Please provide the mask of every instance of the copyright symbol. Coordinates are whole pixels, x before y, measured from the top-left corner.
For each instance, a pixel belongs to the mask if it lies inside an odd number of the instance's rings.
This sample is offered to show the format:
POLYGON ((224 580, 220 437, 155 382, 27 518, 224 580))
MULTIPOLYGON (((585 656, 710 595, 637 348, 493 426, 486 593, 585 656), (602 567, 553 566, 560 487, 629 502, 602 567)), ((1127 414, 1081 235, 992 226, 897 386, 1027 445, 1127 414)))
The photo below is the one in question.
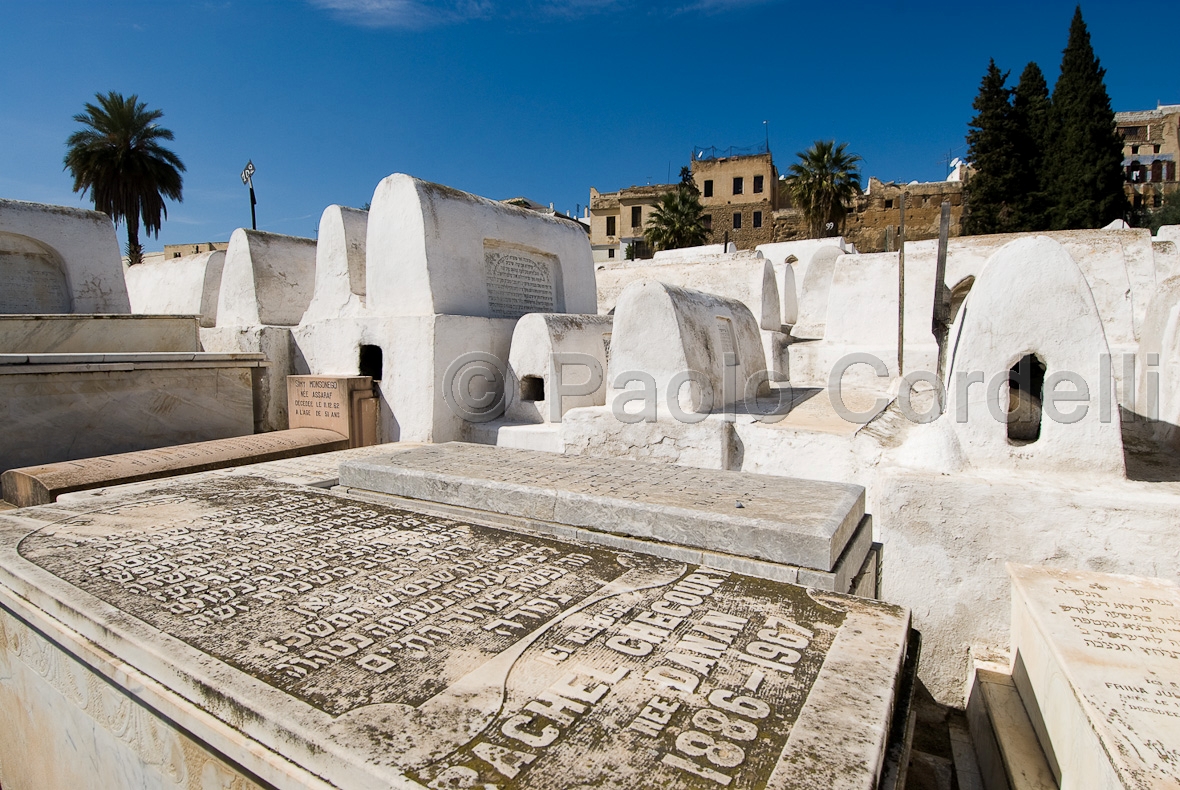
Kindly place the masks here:
POLYGON ((444 400, 455 415, 468 422, 479 423, 489 422, 502 415, 507 407, 506 387, 507 369, 503 362, 494 355, 483 352, 469 352, 460 356, 451 363, 445 372, 442 384, 444 400))

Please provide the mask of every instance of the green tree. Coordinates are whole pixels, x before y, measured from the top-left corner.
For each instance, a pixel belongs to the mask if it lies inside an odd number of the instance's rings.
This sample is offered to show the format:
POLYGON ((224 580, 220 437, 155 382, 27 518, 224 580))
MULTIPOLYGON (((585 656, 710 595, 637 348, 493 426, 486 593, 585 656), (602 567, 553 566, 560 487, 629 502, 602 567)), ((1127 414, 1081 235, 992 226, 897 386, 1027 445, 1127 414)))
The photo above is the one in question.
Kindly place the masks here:
POLYGON ((1104 83, 1105 72, 1094 53, 1079 5, 1075 10, 1067 45, 1063 53, 1061 72, 1052 96, 1053 136, 1047 160, 1047 176, 1051 202, 1050 226, 1055 229, 1097 228, 1123 216, 1126 210, 1124 187, 1122 141, 1116 130, 1114 114, 1104 83))
POLYGON ((1180 192, 1173 192, 1164 196, 1161 208, 1146 211, 1139 226, 1150 228, 1153 235, 1157 234, 1161 226, 1168 225, 1180 225, 1180 192))
POLYGON ((859 167, 862 157, 846 151, 847 143, 818 140, 806 151, 795 154, 800 161, 789 166, 784 188, 791 202, 803 212, 811 238, 835 235, 842 231, 848 208, 861 190, 859 167))
POLYGON ((703 219, 703 208, 696 193, 679 184, 675 189, 663 195, 649 217, 644 233, 645 240, 656 250, 674 249, 701 245, 706 242, 708 235, 703 219))
POLYGON ((694 194, 699 196, 700 192, 697 186, 690 166, 682 166, 679 173, 679 188, 686 190, 694 194))
POLYGON ((1029 62, 1021 75, 1018 83, 1012 94, 1012 108, 1015 138, 1016 175, 1018 193, 1016 201, 1018 229, 1026 231, 1046 230, 1049 226, 1046 164, 1045 160, 1052 134, 1052 107, 1046 82, 1042 71, 1035 62, 1029 62))
POLYGON ((173 140, 173 133, 155 123, 164 115, 161 110, 150 110, 134 94, 128 97, 112 91, 107 94, 96 94, 97 105, 86 102, 85 112, 74 116, 74 120, 85 127, 71 134, 66 143, 68 150, 63 163, 74 179, 73 191, 85 194, 88 190, 96 210, 108 214, 115 223, 126 222, 128 240, 126 252, 132 265, 142 261, 142 248, 139 242, 140 222, 147 234, 158 236, 162 217, 167 218, 165 199, 182 201, 182 176, 185 166, 175 153, 160 144, 162 140, 173 140))
POLYGON ((970 122, 967 136, 968 158, 972 166, 972 173, 964 186, 966 214, 963 224, 964 233, 969 235, 1021 231, 1019 203, 1025 182, 1017 148, 1016 120, 1010 99, 1011 91, 1006 85, 1008 73, 999 70, 993 59, 981 81, 979 92, 973 103, 976 114, 970 122))

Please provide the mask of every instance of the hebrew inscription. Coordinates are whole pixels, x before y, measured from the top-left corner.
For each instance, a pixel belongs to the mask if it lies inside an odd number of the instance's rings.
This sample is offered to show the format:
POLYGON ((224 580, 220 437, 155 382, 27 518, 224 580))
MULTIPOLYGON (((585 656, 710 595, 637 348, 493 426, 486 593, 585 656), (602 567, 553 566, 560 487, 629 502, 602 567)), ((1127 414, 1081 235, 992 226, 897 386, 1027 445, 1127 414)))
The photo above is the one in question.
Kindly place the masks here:
POLYGON ((409 777, 428 787, 536 788, 657 786, 670 788, 761 787, 774 769, 846 614, 816 602, 801 588, 679 563, 337 497, 328 493, 244 476, 179 485, 116 501, 103 509, 65 519, 28 535, 19 543, 19 555, 88 593, 331 716, 350 747, 391 760, 409 777))
POLYGON ((528 313, 551 313, 557 311, 557 301, 555 275, 559 262, 555 257, 534 251, 502 246, 497 244, 486 244, 485 249, 485 271, 491 318, 518 318, 528 313))
POLYGON ((5 285, 0 290, 0 314, 58 314, 71 312, 71 300, 61 262, 57 255, 34 240, 8 233, 0 233, 0 281, 5 285))

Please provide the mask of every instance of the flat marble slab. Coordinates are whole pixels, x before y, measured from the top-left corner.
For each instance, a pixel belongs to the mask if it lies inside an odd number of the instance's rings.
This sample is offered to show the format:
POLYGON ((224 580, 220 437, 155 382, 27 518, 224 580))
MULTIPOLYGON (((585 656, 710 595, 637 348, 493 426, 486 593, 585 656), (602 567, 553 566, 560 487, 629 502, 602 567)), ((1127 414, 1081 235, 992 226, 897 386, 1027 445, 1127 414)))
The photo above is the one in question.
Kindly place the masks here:
POLYGON ((1014 659, 1013 676, 1061 788, 1127 788, 1161 790, 1180 788, 1180 588, 1165 580, 1026 566, 1009 565, 1013 596, 1012 639, 1014 659))
POLYGON ((109 455, 7 470, 0 475, 3 498, 12 504, 23 507, 54 502, 59 495, 86 489, 168 477, 250 463, 271 461, 321 452, 344 449, 348 446, 348 436, 329 430, 312 428, 297 428, 288 430, 109 455))
MULTIPOLYGON (((440 517, 244 475, 162 483, 125 493, 0 513, 0 614, 28 624, 180 728, 251 778, 280 788, 314 786, 345 788, 487 787, 514 788, 872 788, 880 775, 909 633, 909 613, 899 607, 608 548, 516 531, 472 518, 440 517)), ((19 628, 0 641, 0 664, 22 660, 19 628)))
POLYGON ((341 485, 427 501, 433 501, 691 547, 697 547, 825 571, 832 571, 864 515, 864 490, 861 486, 616 459, 593 458, 470 444, 454 443, 425 446, 383 457, 341 463, 341 485))

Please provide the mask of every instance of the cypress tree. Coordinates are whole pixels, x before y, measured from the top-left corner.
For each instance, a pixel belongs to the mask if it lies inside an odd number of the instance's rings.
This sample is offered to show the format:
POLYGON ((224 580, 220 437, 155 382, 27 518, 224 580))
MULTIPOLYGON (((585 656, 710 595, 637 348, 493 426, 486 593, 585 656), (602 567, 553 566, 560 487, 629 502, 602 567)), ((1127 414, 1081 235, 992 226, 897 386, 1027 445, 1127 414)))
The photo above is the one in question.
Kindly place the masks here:
POLYGON ((973 106, 977 113, 970 123, 967 138, 969 159, 974 170, 964 187, 967 215, 964 221, 964 232, 969 235, 1008 232, 1018 229, 1014 224, 1018 219, 1014 198, 1019 194, 1020 167, 1015 146, 1015 126, 1010 97, 1011 91, 1006 86, 1008 72, 1001 73, 992 59, 989 64, 973 106))
POLYGON ((1052 95, 1053 137, 1048 158, 1048 177, 1051 203, 1050 226, 1055 229, 1097 228, 1123 216, 1126 208, 1124 189, 1122 141, 1117 134, 1114 115, 1104 83, 1104 71, 1094 53, 1079 5, 1075 11, 1061 65, 1061 73, 1052 95))
POLYGON ((1042 71, 1035 62, 1030 62, 1025 68, 1013 93, 1012 107, 1014 116, 1015 144, 1017 158, 1023 163, 1018 194, 1018 224, 1021 230, 1032 231, 1046 230, 1049 226, 1046 164, 1045 160, 1051 136, 1052 108, 1047 85, 1042 71))

